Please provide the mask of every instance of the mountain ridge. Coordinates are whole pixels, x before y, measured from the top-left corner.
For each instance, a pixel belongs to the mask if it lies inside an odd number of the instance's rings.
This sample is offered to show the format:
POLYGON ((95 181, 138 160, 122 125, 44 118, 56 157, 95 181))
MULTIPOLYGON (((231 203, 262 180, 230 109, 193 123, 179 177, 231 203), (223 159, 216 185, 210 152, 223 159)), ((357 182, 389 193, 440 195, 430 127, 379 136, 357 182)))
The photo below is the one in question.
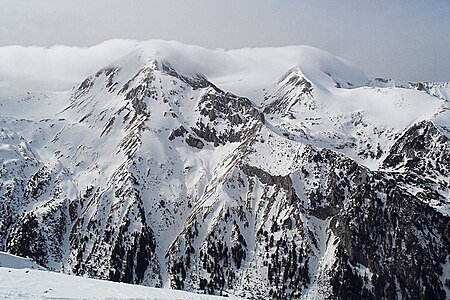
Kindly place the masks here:
POLYGON ((292 48, 284 48, 286 63, 293 57, 308 57, 305 67, 290 67, 280 72, 281 66, 260 75, 272 63, 245 65, 245 60, 260 62, 271 49, 233 51, 227 51, 225 66, 232 76, 221 70, 213 77, 191 68, 192 61, 182 63, 186 55, 201 60, 200 65, 217 60, 194 47, 182 47, 168 42, 166 55, 158 47, 139 50, 93 74, 69 92, 28 95, 22 98, 1 98, 1 168, 0 177, 2 247, 12 253, 30 257, 50 269, 111 280, 218 294, 224 292, 250 298, 297 299, 332 297, 340 299, 379 299, 445 297, 449 294, 446 274, 441 268, 448 263, 450 213, 448 156, 450 143, 444 132, 449 128, 449 102, 444 96, 448 85, 427 85, 427 89, 443 89, 443 93, 429 93, 415 85, 398 88, 372 85, 363 73, 326 53, 307 47, 295 55, 292 48), (417 253, 418 260, 401 252, 399 248, 417 253), (178 57, 178 63, 167 60, 170 55, 178 57), (243 70, 255 65, 255 71, 244 73, 243 70), (235 80, 245 73, 247 80, 235 80), (237 53, 232 64, 230 53, 237 53), (422 215, 412 220, 409 215, 422 215))

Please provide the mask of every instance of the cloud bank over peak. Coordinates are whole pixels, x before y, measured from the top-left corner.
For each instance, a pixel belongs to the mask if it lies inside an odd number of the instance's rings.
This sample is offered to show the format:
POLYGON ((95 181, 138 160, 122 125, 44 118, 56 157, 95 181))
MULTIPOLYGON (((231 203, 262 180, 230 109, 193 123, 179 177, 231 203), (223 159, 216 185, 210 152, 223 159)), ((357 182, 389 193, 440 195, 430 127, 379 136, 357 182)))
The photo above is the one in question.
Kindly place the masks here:
POLYGON ((230 50, 218 49, 213 50, 197 46, 184 44, 174 41, 151 40, 147 41, 123 40, 114 39, 91 47, 55 46, 48 48, 33 46, 12 46, 0 47, 0 95, 22 94, 28 91, 63 91, 68 90, 88 76, 109 65, 142 67, 148 59, 154 59, 168 62, 178 71, 186 75, 193 74, 202 74, 221 87, 242 96, 252 97, 260 93, 262 88, 269 85, 292 68, 296 68, 312 81, 322 85, 334 85, 333 78, 361 86, 369 80, 363 72, 352 64, 325 51, 309 46, 268 47, 258 48, 247 48, 230 50))
POLYGON ((149 40, 154 39, 173 40, 209 48, 239 49, 245 47, 274 47, 296 45, 311 45, 352 61, 362 68, 371 76, 417 81, 450 81, 450 42, 450 2, 446 0, 436 0, 432 1, 414 0, 405 1, 393 0, 364 1, 356 0, 339 1, 333 0, 231 0, 223 1, 201 0, 136 0, 132 1, 110 0, 39 0, 3 0, 0 6, 0 47, 13 45, 50 47, 56 45, 90 47, 111 39, 149 40))
POLYGON ((137 47, 138 42, 131 40, 112 40, 90 47, 82 47, 58 45, 49 48, 34 46, 25 47, 23 46, 10 46, 0 47, 0 94, 7 95, 22 93, 28 91, 60 91, 67 90, 85 77, 125 55, 137 47))

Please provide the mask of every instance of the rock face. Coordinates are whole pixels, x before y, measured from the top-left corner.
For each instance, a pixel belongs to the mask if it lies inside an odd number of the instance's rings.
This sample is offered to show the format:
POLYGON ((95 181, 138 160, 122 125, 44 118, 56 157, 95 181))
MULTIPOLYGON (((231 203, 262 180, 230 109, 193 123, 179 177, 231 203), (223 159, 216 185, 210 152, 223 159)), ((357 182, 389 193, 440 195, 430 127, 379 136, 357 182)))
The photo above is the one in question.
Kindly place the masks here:
POLYGON ((299 68, 292 69, 266 89, 260 107, 249 99, 225 91, 201 75, 182 74, 167 61, 132 54, 116 65, 101 70, 66 94, 33 94, 24 98, 1 99, 0 126, 0 246, 8 252, 30 258, 49 269, 117 281, 215 294, 232 294, 253 299, 448 299, 450 295, 450 106, 445 94, 446 84, 420 84, 384 89, 379 78, 358 89, 330 73, 322 74, 332 85, 326 86, 306 77, 299 68), (386 112, 347 106, 342 93, 365 99, 386 99, 386 112), (419 101, 429 101, 429 111, 410 114, 411 105, 419 101), (399 122, 374 117, 391 113, 391 103, 394 113, 404 111, 406 115, 399 122), (55 105, 52 109, 41 107, 44 100, 55 105), (34 107, 36 115, 23 113, 34 107))

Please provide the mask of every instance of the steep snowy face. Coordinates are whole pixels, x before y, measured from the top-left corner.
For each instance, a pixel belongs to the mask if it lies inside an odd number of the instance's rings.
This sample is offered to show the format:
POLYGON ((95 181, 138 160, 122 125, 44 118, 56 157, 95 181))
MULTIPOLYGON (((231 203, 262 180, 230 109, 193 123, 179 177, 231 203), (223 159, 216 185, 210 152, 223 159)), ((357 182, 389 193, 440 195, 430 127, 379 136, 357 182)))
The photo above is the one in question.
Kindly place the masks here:
POLYGON ((190 207, 194 205, 224 155, 235 147, 235 142, 249 137, 263 125, 262 115, 249 100, 222 91, 199 75, 188 77, 178 73, 167 62, 146 58, 133 53, 122 66, 111 66, 88 78, 71 92, 68 106, 57 115, 69 122, 54 138, 52 148, 59 154, 58 158, 72 175, 81 198, 70 202, 68 213, 73 222, 65 242, 69 250, 65 268, 76 273, 87 273, 115 280, 161 285, 165 271, 164 253, 182 226, 190 207), (139 272, 134 271, 139 263, 139 272))
POLYGON ((378 80, 370 80, 357 68, 325 52, 309 47, 270 48, 215 51, 171 42, 151 41, 87 78, 68 92, 36 94, 0 99, 0 244, 6 251, 28 257, 50 269, 116 281, 218 294, 230 294, 259 299, 320 299, 328 297, 340 299, 411 299, 415 297, 444 299, 450 292, 447 286, 449 257, 450 192, 450 107, 447 96, 448 84, 431 83, 385 86, 378 80))

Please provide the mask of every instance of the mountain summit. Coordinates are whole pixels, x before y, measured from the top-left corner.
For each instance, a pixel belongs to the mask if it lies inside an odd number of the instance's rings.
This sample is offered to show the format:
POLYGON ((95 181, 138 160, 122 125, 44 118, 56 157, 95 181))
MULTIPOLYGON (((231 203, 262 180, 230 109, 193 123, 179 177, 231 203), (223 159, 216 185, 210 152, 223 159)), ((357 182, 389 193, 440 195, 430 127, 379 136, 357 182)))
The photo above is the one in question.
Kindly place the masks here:
POLYGON ((444 299, 450 296, 450 121, 449 83, 413 82, 400 83, 385 79, 370 79, 350 63, 321 50, 306 46, 231 50, 210 50, 173 42, 149 41, 128 55, 93 74, 69 91, 61 93, 28 93, 22 96, 0 98, 0 247, 10 253, 29 258, 51 270, 122 282, 257 299, 444 299))

